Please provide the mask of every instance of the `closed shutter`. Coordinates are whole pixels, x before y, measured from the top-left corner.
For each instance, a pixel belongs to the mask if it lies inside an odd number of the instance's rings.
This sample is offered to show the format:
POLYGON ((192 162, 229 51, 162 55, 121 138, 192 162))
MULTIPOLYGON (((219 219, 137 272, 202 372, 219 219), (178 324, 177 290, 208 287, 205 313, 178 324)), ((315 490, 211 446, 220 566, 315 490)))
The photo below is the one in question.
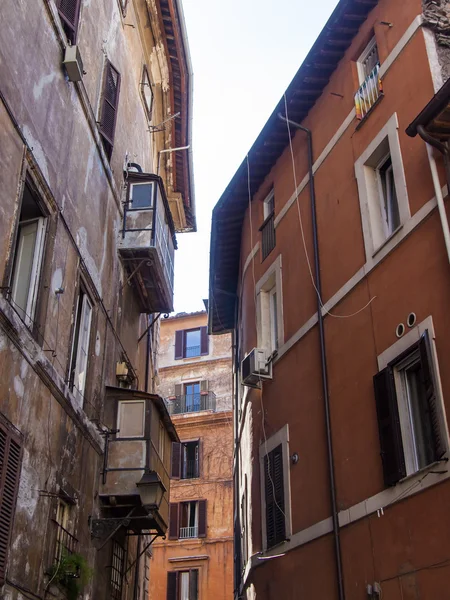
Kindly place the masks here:
POLYGON ((167 600, 177 600, 178 577, 178 572, 167 572, 167 600))
POLYGON ((200 328, 201 340, 201 349, 200 354, 203 355, 207 355, 209 352, 209 338, 207 328, 206 326, 200 328))
POLYGON ((182 447, 181 449, 182 443, 172 442, 172 449, 171 472, 171 477, 178 480, 181 476, 181 453, 182 447))
POLYGON ((169 539, 178 539, 179 535, 179 503, 170 503, 169 512, 169 539))
POLYGON ((192 569, 189 573, 189 600, 198 600, 198 569, 192 569))
POLYGON ((200 390, 202 395, 207 395, 208 393, 208 380, 202 380, 200 383, 200 390))
POLYGON ((183 358, 184 352, 183 353, 184 339, 184 332, 183 330, 179 330, 175 332, 175 360, 177 360, 183 358))
POLYGON ((114 140, 120 85, 120 74, 112 65, 108 60, 105 69, 105 73, 101 115, 100 132, 106 142, 105 149, 110 159, 114 140))
POLYGON ((267 547, 269 548, 285 540, 286 536, 285 514, 284 491, 283 459, 282 456, 282 445, 280 444, 264 457, 265 483, 266 517, 266 535, 267 547))
POLYGON ((67 36, 70 42, 74 44, 76 40, 76 35, 78 24, 80 10, 81 0, 57 0, 58 11, 64 27, 67 36))
POLYGON ((207 527, 207 504, 206 500, 198 500, 198 538, 206 537, 207 527))
POLYGON ((12 436, 10 432, 0 424, 0 586, 5 582, 7 558, 12 529, 13 521, 18 489, 19 481, 21 457, 21 446, 18 439, 12 436))
POLYGON ((202 458, 201 450, 202 446, 201 444, 201 440, 199 439, 197 443, 197 446, 195 450, 196 456, 195 455, 196 461, 196 472, 195 477, 200 477, 201 470, 202 466, 201 462, 202 458))
POLYGON ((178 397, 182 396, 182 390, 183 392, 182 385, 183 384, 175 384, 175 396, 178 397))
POLYGON ((390 486, 395 485, 398 481, 406 475, 406 471, 400 425, 399 415, 395 387, 394 376, 391 368, 387 367, 374 376, 373 380, 374 384, 376 406, 379 432, 380 446, 380 452, 382 461, 385 485, 390 486))
POLYGON ((430 341, 428 330, 426 330, 419 341, 419 347, 423 381, 433 434, 433 438, 432 442, 433 446, 434 459, 439 461, 446 452, 445 439, 442 430, 442 417, 440 413, 436 391, 436 381, 430 341))

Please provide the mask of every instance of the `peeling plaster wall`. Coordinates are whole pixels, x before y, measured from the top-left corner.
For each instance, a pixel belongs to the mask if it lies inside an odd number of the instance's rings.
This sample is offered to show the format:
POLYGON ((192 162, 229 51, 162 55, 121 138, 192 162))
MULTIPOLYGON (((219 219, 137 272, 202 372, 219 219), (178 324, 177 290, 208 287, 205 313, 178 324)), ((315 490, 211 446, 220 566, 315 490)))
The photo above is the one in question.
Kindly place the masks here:
MULTIPOLYGON (((441 71, 441 86, 450 76, 450 4, 449 0, 423 0, 423 9, 424 25, 426 29, 432 31, 435 44, 435 48, 434 52, 437 56, 441 71)), ((433 51, 429 50, 429 55, 433 51)), ((433 63, 431 66, 433 72, 433 63)))

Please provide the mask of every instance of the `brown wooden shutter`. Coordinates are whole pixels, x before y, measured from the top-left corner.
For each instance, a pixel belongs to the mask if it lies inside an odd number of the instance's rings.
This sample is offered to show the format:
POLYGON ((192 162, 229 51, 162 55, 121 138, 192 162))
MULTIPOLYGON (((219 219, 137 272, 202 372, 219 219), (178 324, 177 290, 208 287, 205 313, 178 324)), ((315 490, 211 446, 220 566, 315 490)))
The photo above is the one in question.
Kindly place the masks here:
POLYGON ((198 538, 206 537, 207 527, 207 500, 198 500, 198 538))
POLYGON ((395 485, 398 481, 406 475, 406 471, 400 425, 394 378, 391 367, 387 367, 374 376, 373 380, 374 384, 376 406, 379 432, 380 446, 380 452, 382 461, 385 485, 390 486, 395 485))
POLYGON ((12 436, 8 429, 0 424, 0 586, 5 582, 7 558, 11 535, 19 483, 20 468, 21 460, 21 446, 19 440, 12 436))
POLYGON ((203 355, 207 355, 209 352, 209 338, 207 328, 206 326, 200 328, 201 340, 201 349, 200 354, 203 355))
POLYGON ((173 571, 167 573, 167 600, 177 600, 178 578, 178 572, 173 571))
POLYGON ((201 455, 202 447, 201 440, 199 439, 197 443, 197 470, 196 477, 200 477, 202 470, 202 453, 201 455))
POLYGON ((178 480, 181 476, 181 459, 182 445, 181 443, 173 442, 172 445, 172 449, 171 472, 171 477, 178 480))
POLYGON ((184 332, 183 330, 179 330, 175 332, 175 360, 180 359, 184 357, 184 332))
POLYGON ((76 36, 80 12, 81 0, 57 0, 58 11, 68 38, 71 43, 74 44, 76 40, 76 36))
POLYGON ((100 131, 107 144, 106 150, 110 158, 114 141, 120 86, 120 74, 112 65, 108 60, 105 67, 101 116, 100 131))
POLYGON ((189 600, 198 600, 198 569, 192 569, 189 573, 189 600))
POLYGON ((267 547, 269 548, 285 540, 286 536, 284 489, 283 460, 282 455, 282 445, 280 444, 264 457, 265 483, 266 519, 266 535, 267 547))
POLYGON ((179 503, 170 503, 169 512, 169 539, 178 539, 179 535, 179 503))
POLYGON ((446 452, 446 447, 444 441, 444 437, 442 433, 441 418, 436 391, 436 384, 433 357, 432 359, 431 343, 428 330, 426 330, 419 341, 419 347, 424 387, 425 390, 433 436, 432 442, 434 459, 439 461, 446 452))
POLYGON ((183 388, 182 384, 175 384, 175 396, 178 397, 183 395, 183 388))
POLYGON ((202 395, 206 395, 208 392, 208 380, 201 380, 200 383, 200 390, 202 395))

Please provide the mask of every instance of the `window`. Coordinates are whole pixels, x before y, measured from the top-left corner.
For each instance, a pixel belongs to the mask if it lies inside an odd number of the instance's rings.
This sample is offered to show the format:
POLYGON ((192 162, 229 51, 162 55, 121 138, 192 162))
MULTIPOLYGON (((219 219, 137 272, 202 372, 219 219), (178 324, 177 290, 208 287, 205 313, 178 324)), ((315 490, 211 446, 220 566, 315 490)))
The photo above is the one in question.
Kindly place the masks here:
POLYGON ((119 0, 120 7, 124 16, 126 15, 126 11, 128 2, 128 0, 119 0))
POLYGON ((141 183, 134 183, 130 184, 129 203, 129 209, 151 209, 154 205, 153 196, 156 190, 156 184, 153 182, 143 182, 141 183))
POLYGON ((81 397, 83 397, 85 388, 87 367, 92 314, 92 303, 86 293, 82 290, 78 297, 75 309, 75 321, 71 361, 70 372, 70 384, 73 391, 77 391, 81 397))
POLYGON ((78 28, 81 0, 56 0, 56 4, 63 27, 69 43, 72 45, 76 43, 77 30, 78 28))
POLYGON ((11 283, 11 301, 15 309, 28 327, 32 326, 36 307, 43 254, 46 225, 46 220, 40 209, 35 195, 29 183, 25 183, 19 220, 11 283))
POLYGON ((377 45, 375 37, 373 37, 366 48, 359 58, 357 62, 358 74, 360 83, 363 83, 370 75, 376 66, 379 65, 379 58, 377 45))
POLYGON ((410 217, 408 198, 398 135, 398 121, 395 113, 377 136, 358 159, 355 164, 355 171, 357 180, 365 246, 367 259, 371 258, 398 230, 410 217))
POLYGON ((262 233, 262 261, 266 258, 274 248, 276 244, 275 228, 274 219, 274 192, 273 189, 264 201, 263 207, 264 221, 260 229, 262 233))
POLYGON ((110 582, 110 596, 112 600, 122 600, 122 592, 124 572, 125 562, 125 548, 115 540, 113 540, 112 545, 111 567, 110 582))
POLYGON ((165 454, 164 450, 165 446, 166 434, 164 425, 162 421, 160 421, 159 424, 159 434, 158 439, 159 441, 158 446, 158 450, 159 456, 162 462, 164 463, 164 454, 165 454))
POLYGON ((206 326, 193 329, 176 331, 175 340, 175 359, 190 358, 209 354, 209 338, 206 326))
POLYGON ((198 569, 192 569, 187 571, 178 571, 168 572, 167 593, 167 600, 198 600, 198 569))
POLYGON ((425 329, 418 340, 390 362, 374 376, 374 385, 384 477, 386 486, 393 485, 403 478, 443 458, 447 450, 447 436, 444 415, 437 382, 437 373, 432 342, 429 331, 425 329))
POLYGON ((192 501, 170 504, 169 529, 169 539, 178 539, 199 538, 206 537, 206 500, 196 500, 192 501))
POLYGON ((70 532, 70 505, 60 498, 57 501, 55 522, 56 528, 55 562, 58 563, 65 554, 70 554, 76 551, 76 547, 79 541, 70 532))
POLYGON ((190 479, 199 477, 199 461, 200 441, 198 440, 179 443, 175 442, 172 443, 172 456, 171 477, 173 478, 190 479))
POLYGON ((186 404, 186 412, 198 412, 200 409, 200 401, 201 397, 200 392, 200 382, 196 382, 190 383, 184 385, 185 398, 186 404))
POLYGON ((144 64, 142 75, 141 86, 141 92, 142 98, 147 115, 149 121, 151 121, 152 116, 153 98, 153 93, 147 68, 144 64))
POLYGON ((111 158, 114 142, 115 131, 119 99, 120 83, 120 74, 107 59, 105 67, 100 119, 100 133, 102 137, 104 148, 108 158, 111 158))
POLYGON ((0 585, 5 584, 8 554, 13 524, 15 509, 19 483, 22 450, 20 437, 13 431, 12 426, 7 426, 2 420, 0 423, 0 480, 1 484, 0 491, 0 529, 1 533, 0 554, 0 585))
POLYGON ((144 437, 145 415, 145 401, 137 400, 135 401, 119 401, 118 406, 118 420, 117 427, 118 431, 117 436, 122 438, 127 437, 144 437))
POLYGON ((207 410, 215 410, 216 406, 216 401, 215 394, 209 388, 209 384, 208 380, 200 380, 202 381, 191 382, 183 384, 175 384, 175 396, 170 399, 169 409, 171 414, 179 414, 197 412, 207 410))
POLYGON ((286 425, 264 443, 260 447, 261 490, 262 504, 262 522, 263 544, 264 549, 270 548, 282 542, 290 537, 292 529, 291 522, 290 491, 289 466, 289 451, 288 426, 286 425))
POLYGON ((257 284, 257 302, 258 334, 258 347, 267 349, 272 353, 276 351, 284 342, 284 333, 282 313, 281 282, 281 257, 278 257, 263 277, 257 284))

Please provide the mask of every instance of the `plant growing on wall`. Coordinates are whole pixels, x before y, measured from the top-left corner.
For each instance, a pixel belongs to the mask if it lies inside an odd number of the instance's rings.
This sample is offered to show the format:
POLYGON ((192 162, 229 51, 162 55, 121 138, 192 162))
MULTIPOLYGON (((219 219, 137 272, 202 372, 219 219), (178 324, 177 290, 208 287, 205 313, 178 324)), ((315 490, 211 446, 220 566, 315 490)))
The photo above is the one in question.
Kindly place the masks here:
POLYGON ((51 584, 56 584, 66 593, 68 600, 77 600, 84 587, 91 579, 93 575, 93 570, 89 567, 86 558, 80 554, 64 552, 58 563, 53 565, 49 572, 50 579, 47 588, 51 584))

